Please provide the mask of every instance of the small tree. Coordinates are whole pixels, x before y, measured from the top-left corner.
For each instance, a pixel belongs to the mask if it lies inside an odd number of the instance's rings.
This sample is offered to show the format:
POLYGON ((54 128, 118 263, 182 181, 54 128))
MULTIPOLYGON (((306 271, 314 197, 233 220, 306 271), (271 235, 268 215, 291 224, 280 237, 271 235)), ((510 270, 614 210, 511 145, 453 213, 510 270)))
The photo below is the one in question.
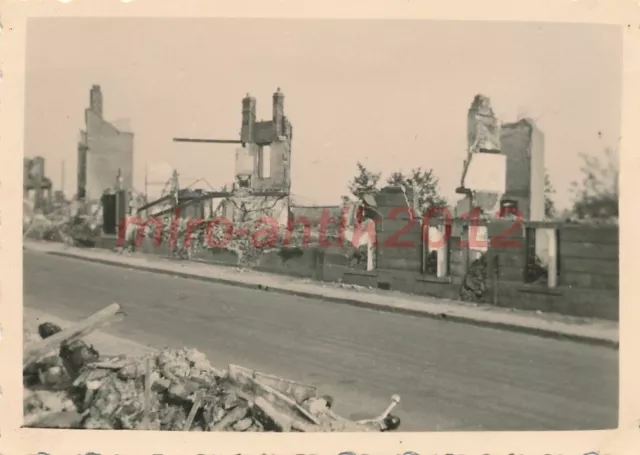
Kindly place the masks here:
POLYGON ((404 188, 407 192, 413 189, 415 184, 416 194, 413 196, 418 198, 418 206, 422 214, 426 213, 431 208, 445 206, 448 202, 439 194, 438 187, 439 182, 432 169, 426 170, 419 168, 414 168, 406 175, 401 172, 395 172, 391 174, 387 180, 388 185, 398 185, 404 188))
POLYGON ((583 165, 581 169, 584 177, 580 183, 572 182, 572 192, 574 196, 573 213, 579 219, 606 219, 617 218, 619 214, 619 166, 617 154, 612 149, 606 149, 603 157, 598 157, 582 154, 583 165))
POLYGON ((349 190, 353 196, 357 199, 361 198, 362 193, 366 192, 375 191, 378 189, 378 184, 381 177, 381 173, 375 173, 368 170, 366 168, 362 163, 358 162, 357 165, 358 169, 358 173, 349 184, 349 190))
POLYGON ((555 195, 556 191, 551 182, 550 177, 547 172, 545 175, 544 193, 545 217, 547 218, 551 218, 555 217, 556 213, 555 202, 553 199, 553 195, 555 195))

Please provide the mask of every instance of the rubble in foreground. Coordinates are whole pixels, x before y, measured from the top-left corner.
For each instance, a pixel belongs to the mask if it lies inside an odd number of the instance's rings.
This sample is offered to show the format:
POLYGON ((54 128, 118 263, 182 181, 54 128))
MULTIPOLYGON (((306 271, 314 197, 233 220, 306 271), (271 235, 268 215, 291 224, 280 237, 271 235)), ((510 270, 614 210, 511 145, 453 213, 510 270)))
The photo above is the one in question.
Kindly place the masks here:
POLYGON ((226 370, 220 370, 211 365, 203 354, 193 349, 167 349, 137 357, 122 356, 105 358, 92 346, 85 343, 81 338, 99 326, 109 322, 121 313, 116 303, 65 331, 51 323, 39 324, 39 339, 26 346, 23 365, 25 427, 46 428, 121 429, 178 431, 333 432, 391 431, 398 428, 401 420, 390 413, 400 398, 394 395, 388 408, 377 418, 354 422, 336 415, 332 410, 333 399, 329 396, 319 396, 316 387, 253 371, 239 365, 229 365, 226 370))

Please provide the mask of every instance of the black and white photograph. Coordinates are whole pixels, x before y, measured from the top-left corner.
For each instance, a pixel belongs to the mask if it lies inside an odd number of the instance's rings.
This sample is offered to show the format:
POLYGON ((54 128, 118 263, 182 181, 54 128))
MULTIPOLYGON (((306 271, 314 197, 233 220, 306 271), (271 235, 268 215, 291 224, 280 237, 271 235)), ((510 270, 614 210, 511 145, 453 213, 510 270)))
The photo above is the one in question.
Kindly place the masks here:
POLYGON ((22 334, 23 428, 184 432, 449 432, 614 430, 619 426, 620 265, 619 184, 623 99, 623 25, 501 21, 293 18, 43 17, 27 20, 24 75, 22 247, 22 334))

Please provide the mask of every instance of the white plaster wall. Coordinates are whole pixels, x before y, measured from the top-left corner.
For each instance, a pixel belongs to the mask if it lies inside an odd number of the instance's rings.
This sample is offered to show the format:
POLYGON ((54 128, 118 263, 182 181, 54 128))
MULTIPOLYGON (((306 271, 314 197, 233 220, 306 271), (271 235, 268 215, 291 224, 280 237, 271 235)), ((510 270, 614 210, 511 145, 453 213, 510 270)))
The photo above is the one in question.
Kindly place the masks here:
POLYGON ((555 230, 551 229, 537 228, 535 235, 536 249, 536 254, 541 261, 545 266, 549 266, 549 257, 551 237, 555 235, 555 230))
POLYGON ((476 191, 483 191, 504 194, 506 186, 506 155, 493 153, 475 153, 471 155, 471 160, 465 178, 465 186, 470 189, 476 191))

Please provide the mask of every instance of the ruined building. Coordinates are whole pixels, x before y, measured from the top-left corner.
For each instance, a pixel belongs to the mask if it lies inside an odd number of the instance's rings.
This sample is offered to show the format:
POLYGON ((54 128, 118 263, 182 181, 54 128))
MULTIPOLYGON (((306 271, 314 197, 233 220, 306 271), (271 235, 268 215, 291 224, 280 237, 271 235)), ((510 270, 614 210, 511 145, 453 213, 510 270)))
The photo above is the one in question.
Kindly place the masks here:
POLYGON ((284 112, 284 95, 279 87, 272 97, 272 119, 267 121, 258 121, 256 117, 256 99, 248 94, 242 101, 242 121, 240 136, 243 147, 236 149, 236 180, 233 196, 226 205, 225 215, 236 221, 246 221, 266 216, 273 218, 281 224, 286 224, 289 212, 291 179, 291 154, 292 126, 284 112))
POLYGON ((506 167, 506 190, 502 198, 504 202, 517 206, 524 220, 539 221, 544 219, 545 215, 544 193, 545 171, 544 148, 544 136, 531 119, 523 119, 513 123, 503 124, 501 128, 501 147, 507 158, 506 167))
POLYGON ((46 210, 50 207, 52 200, 52 183, 50 179, 45 176, 45 159, 42 157, 29 158, 25 157, 23 161, 23 199, 30 201, 34 209, 39 210, 46 210))
POLYGON ((242 123, 240 135, 244 147, 238 149, 236 156, 236 177, 239 186, 250 188, 254 190, 267 190, 280 191, 288 193, 290 189, 290 162, 292 131, 291 125, 284 113, 284 94, 278 89, 273 95, 273 111, 272 120, 266 121, 256 121, 256 99, 248 94, 242 101, 242 123))
POLYGON ((544 182, 545 176, 544 153, 544 136, 531 119, 522 119, 515 123, 501 124, 494 114, 488 98, 478 94, 474 99, 468 113, 468 153, 464 166, 460 192, 469 192, 456 208, 457 216, 469 211, 474 207, 480 207, 486 216, 493 217, 506 207, 516 208, 524 220, 540 221, 544 219, 544 182))
POLYGON ((121 127, 116 127, 113 122, 106 121, 103 117, 103 96, 99 84, 91 87, 89 107, 85 111, 85 129, 80 132, 80 139, 78 145, 78 160, 77 195, 79 199, 94 201, 100 199, 104 191, 113 187, 120 173, 123 188, 131 189, 133 185, 133 133, 121 127))

